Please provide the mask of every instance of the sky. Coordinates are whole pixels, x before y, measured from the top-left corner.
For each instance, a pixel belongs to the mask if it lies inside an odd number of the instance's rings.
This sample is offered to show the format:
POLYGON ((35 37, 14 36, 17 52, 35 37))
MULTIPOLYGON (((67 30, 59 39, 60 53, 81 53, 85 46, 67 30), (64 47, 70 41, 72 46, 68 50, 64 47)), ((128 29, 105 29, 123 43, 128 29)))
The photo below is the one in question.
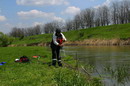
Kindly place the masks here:
POLYGON ((7 33, 9 33, 13 27, 18 27, 22 28, 30 27, 38 25, 42 25, 52 21, 59 21, 63 22, 69 19, 73 19, 73 17, 81 11, 87 8, 95 8, 104 5, 109 5, 113 0, 0 0, 0 32, 7 33))

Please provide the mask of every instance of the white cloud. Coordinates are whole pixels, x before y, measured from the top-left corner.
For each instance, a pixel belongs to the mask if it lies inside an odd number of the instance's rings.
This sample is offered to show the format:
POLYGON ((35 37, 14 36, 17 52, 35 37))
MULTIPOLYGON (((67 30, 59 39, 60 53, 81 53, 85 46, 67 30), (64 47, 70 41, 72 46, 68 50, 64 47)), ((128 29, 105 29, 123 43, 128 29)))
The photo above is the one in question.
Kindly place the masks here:
POLYGON ((7 23, 0 23, 0 32, 7 33, 9 33, 10 32, 13 25, 9 23, 5 22, 7 23))
POLYGON ((107 0, 102 4, 108 6, 109 6, 111 2, 116 1, 114 0, 107 0))
POLYGON ((105 2, 101 4, 94 7, 95 8, 97 8, 101 7, 105 5, 106 6, 110 6, 110 3, 115 0, 106 0, 105 2))
POLYGON ((53 20, 57 21, 61 22, 59 21, 65 22, 65 20, 63 18, 54 16, 55 17, 52 17, 53 20))
POLYGON ((79 14, 81 10, 80 9, 80 8, 73 6, 68 7, 64 12, 63 10, 62 14, 63 14, 76 15, 78 12, 79 14))
POLYGON ((45 23, 41 22, 35 22, 34 21, 33 26, 42 25, 45 23))
POLYGON ((9 27, 13 27, 13 25, 9 23, 5 23, 5 26, 9 28, 9 27))
POLYGON ((100 5, 94 6, 95 9, 97 9, 102 6, 100 5))
POLYGON ((44 24, 41 22, 32 22, 34 23, 26 22, 21 22, 23 21, 15 23, 15 26, 14 24, 10 25, 12 24, 7 24, 8 28, 10 26, 11 28, 15 27, 22 28, 34 27, 33 26, 44 24))
POLYGON ((17 14, 23 18, 24 19, 35 18, 39 18, 37 17, 42 18, 46 18, 50 16, 54 16, 54 13, 48 13, 36 10, 29 10, 31 11, 28 11, 24 12, 26 11, 21 11, 17 13, 17 14))
MULTIPOLYGON (((110 6, 111 3, 117 1, 118 0, 114 0, 106 0, 103 4, 95 6, 94 8, 98 8, 105 5, 108 6, 110 6)), ((124 0, 119 0, 118 1, 122 1, 124 0)))
POLYGON ((55 16, 55 14, 53 13, 48 13, 36 10, 31 10, 27 12, 23 11, 17 13, 21 18, 26 19, 40 18, 42 18, 48 20, 54 20, 59 21, 63 21, 65 20, 60 17, 55 16))
POLYGON ((44 5, 68 5, 69 3, 65 0, 16 0, 16 3, 19 5, 37 5, 35 6, 44 5))
POLYGON ((5 21, 6 19, 6 17, 5 16, 1 16, 0 14, 0 21, 5 21))

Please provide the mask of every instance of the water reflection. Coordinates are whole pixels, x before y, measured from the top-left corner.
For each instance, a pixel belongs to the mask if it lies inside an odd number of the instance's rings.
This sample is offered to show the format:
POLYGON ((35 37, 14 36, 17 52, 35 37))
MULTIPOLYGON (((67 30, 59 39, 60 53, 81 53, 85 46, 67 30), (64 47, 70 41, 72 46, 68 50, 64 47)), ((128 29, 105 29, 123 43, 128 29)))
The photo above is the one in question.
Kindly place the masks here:
POLYGON ((129 54, 130 47, 128 46, 119 46, 121 47, 117 46, 119 47, 115 46, 78 46, 74 47, 65 47, 66 54, 73 55, 75 55, 77 53, 79 59, 85 61, 83 62, 88 62, 93 65, 96 66, 98 64, 103 64, 101 65, 106 64, 108 63, 112 65, 117 63, 121 63, 125 61, 126 63, 129 59, 130 61, 130 52, 129 54))
MULTIPOLYGON (((130 65, 130 55, 129 50, 130 52, 130 46, 68 46, 63 49, 65 49, 65 53, 69 55, 73 55, 75 57, 77 53, 77 56, 82 63, 91 65, 95 67, 95 69, 97 69, 99 73, 103 74, 104 73, 103 70, 104 72, 104 67, 109 66, 113 68, 113 69, 117 68, 118 65, 130 65)), ((106 78, 105 80, 107 84, 105 86, 117 86, 119 85, 114 85, 116 84, 112 83, 112 80, 106 78)), ((129 82, 124 85, 126 86, 130 86, 130 82, 129 82)), ((97 75, 99 75, 95 72, 92 74, 97 75)), ((115 81, 113 80, 113 82, 117 82, 115 81)))

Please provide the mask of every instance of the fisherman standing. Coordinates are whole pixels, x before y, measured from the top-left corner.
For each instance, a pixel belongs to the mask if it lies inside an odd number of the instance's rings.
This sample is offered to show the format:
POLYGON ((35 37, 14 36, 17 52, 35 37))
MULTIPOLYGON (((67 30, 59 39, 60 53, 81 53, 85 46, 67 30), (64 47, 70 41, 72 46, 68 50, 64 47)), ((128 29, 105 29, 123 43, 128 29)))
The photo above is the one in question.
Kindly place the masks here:
POLYGON ((56 62, 58 61, 58 65, 62 67, 61 58, 60 54, 60 50, 63 46, 63 42, 67 41, 66 40, 65 35, 64 37, 63 32, 62 34, 60 29, 56 29, 56 30, 53 34, 52 42, 51 43, 52 57, 52 65, 55 66, 56 66, 56 62))

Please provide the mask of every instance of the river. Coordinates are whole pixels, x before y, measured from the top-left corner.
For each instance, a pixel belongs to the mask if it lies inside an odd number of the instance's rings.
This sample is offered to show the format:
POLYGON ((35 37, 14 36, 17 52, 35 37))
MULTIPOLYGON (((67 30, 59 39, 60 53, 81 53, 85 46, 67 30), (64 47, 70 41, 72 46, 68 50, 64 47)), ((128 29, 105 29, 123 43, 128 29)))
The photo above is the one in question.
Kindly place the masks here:
POLYGON ((95 71, 92 72, 92 76, 97 76, 103 78, 102 82, 103 82, 105 86, 130 86, 130 84, 129 77, 126 76, 130 76, 130 74, 129 70, 127 69, 130 69, 130 46, 65 46, 63 50, 64 50, 66 55, 72 55, 73 57, 77 57, 81 63, 85 65, 89 65, 94 66, 95 71), (129 71, 122 71, 124 70, 128 70, 129 71), (122 76, 118 75, 121 74, 122 74, 122 76), (107 71, 104 70, 107 69, 107 71), (123 76, 125 77, 122 77, 123 76))

